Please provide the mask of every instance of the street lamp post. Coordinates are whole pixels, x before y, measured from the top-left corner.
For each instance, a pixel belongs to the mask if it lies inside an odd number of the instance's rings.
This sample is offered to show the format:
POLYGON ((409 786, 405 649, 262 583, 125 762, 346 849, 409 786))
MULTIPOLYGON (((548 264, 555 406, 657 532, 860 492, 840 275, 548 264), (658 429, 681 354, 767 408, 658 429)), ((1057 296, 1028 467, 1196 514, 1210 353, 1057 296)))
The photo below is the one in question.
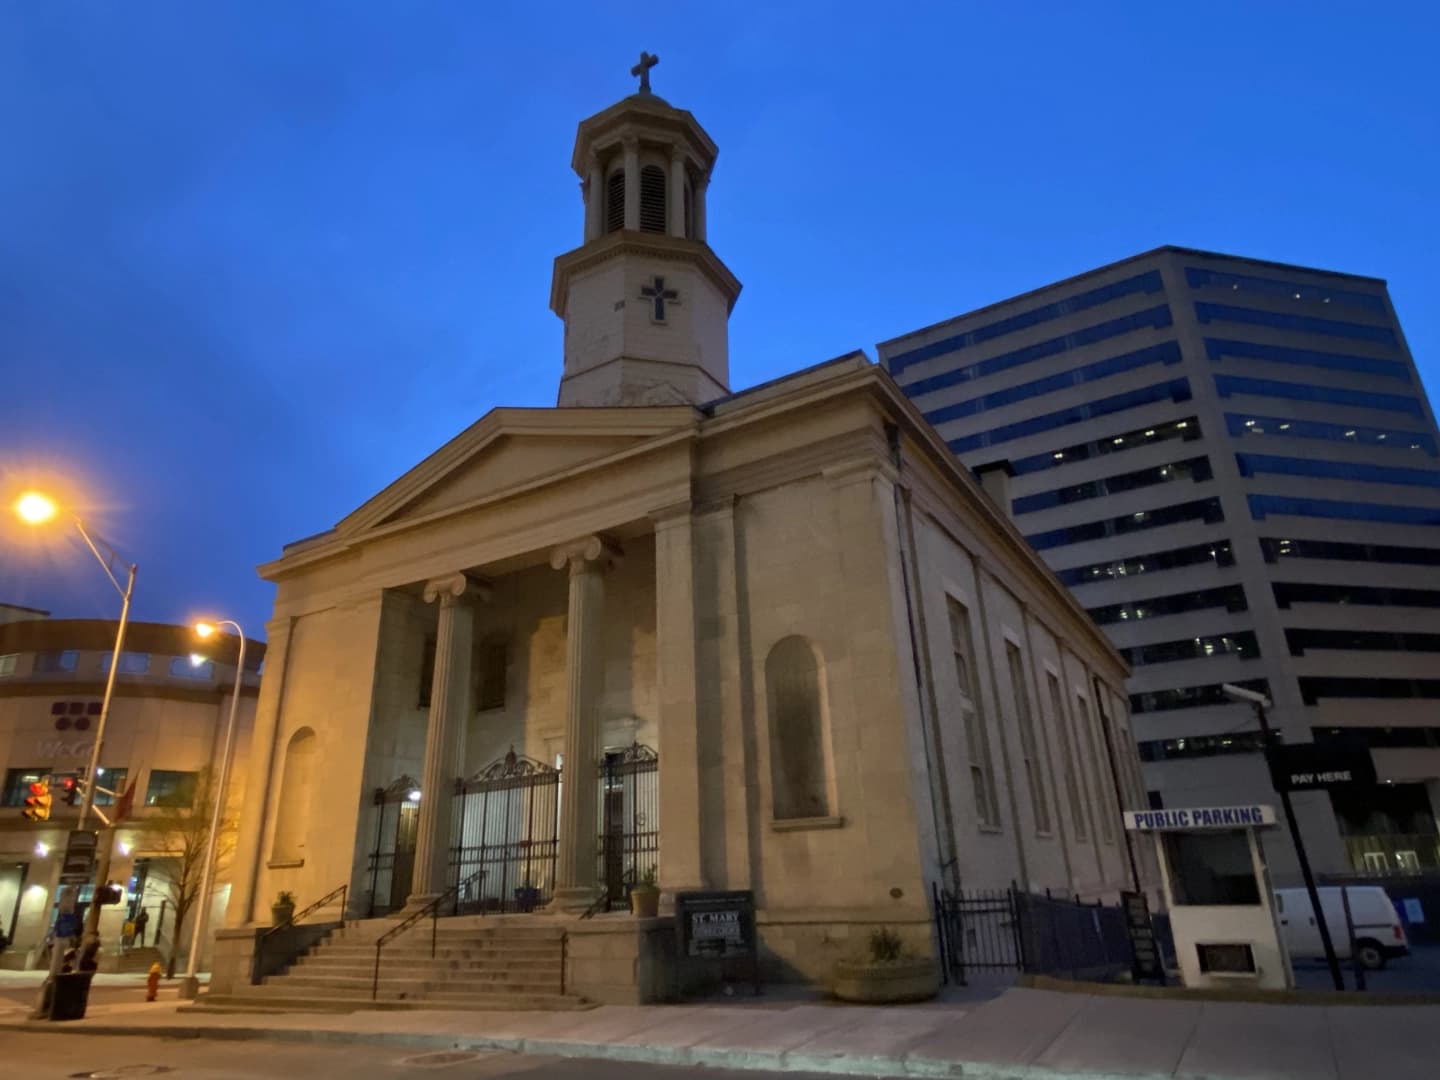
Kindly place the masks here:
POLYGON ((200 950, 210 913, 210 891, 212 887, 217 851, 233 749, 239 700, 243 683, 246 638, 239 624, 230 620, 219 620, 214 623, 203 622, 194 627, 198 636, 206 638, 214 634, 219 626, 233 627, 239 640, 239 647, 234 684, 218 780, 213 796, 214 804, 212 811, 207 850, 194 920, 185 977, 181 984, 180 997, 190 1001, 198 996, 199 982, 197 971, 200 950))
MULTIPOLYGON (((130 564, 126 572, 126 583, 122 586, 112 567, 118 560, 116 553, 106 545, 110 557, 103 555, 79 518, 73 519, 75 528, 121 597, 122 607, 94 741, 83 787, 79 821, 79 828, 83 830, 94 807, 98 769, 128 622, 138 566, 130 564)), ((91 902, 86 913, 85 940, 99 939, 100 890, 108 881, 115 829, 111 826, 102 830, 91 902)), ((59 511, 53 500, 34 491, 21 496, 14 508, 22 520, 31 525, 41 525, 54 518, 59 511)), ((52 946, 51 982, 59 971, 61 948, 58 938, 52 946)))

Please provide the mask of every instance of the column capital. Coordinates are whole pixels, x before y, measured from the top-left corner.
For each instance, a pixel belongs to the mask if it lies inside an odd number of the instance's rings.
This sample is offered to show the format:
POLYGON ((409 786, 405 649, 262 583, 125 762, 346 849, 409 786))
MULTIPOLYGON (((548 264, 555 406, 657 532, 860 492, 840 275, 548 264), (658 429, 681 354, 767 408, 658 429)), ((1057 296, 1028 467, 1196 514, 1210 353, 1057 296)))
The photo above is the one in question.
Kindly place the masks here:
POLYGON ((468 594, 472 598, 480 600, 488 600, 491 592, 489 584, 482 579, 473 577, 462 571, 431 579, 424 584, 423 598, 426 603, 433 603, 438 599, 442 606, 452 605, 468 594))
POLYGON ((591 534, 556 546, 552 551, 550 561, 553 569, 560 570, 568 566, 572 574, 594 569, 599 570, 609 568, 619 561, 623 551, 611 540, 601 535, 591 534))
POLYGON ((637 154, 639 149, 639 137, 635 135, 627 135, 621 138, 621 144, 623 152, 627 154, 637 154))
POLYGON ((687 155, 686 147, 679 143, 675 143, 670 145, 669 158, 672 163, 676 163, 683 162, 687 155))

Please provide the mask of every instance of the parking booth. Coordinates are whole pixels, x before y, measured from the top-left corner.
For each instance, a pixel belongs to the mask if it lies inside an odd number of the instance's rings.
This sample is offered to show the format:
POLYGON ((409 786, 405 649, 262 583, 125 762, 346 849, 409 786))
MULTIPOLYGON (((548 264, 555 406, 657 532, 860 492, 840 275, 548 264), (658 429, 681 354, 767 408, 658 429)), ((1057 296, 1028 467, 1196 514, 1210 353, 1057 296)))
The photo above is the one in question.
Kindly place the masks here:
POLYGON ((1283 990, 1293 986, 1293 977, 1278 926, 1274 897, 1257 831, 1277 825, 1274 806, 1248 805, 1126 811, 1126 830, 1153 834, 1182 982, 1188 987, 1232 987, 1238 984, 1283 990))

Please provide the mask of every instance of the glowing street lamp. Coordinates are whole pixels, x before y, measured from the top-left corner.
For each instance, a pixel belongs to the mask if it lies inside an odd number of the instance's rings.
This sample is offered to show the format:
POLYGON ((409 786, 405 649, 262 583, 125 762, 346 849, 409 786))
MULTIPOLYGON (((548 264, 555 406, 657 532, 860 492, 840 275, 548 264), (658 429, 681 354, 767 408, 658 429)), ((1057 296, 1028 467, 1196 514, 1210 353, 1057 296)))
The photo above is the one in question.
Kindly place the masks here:
MULTIPOLYGON (((122 607, 112 656, 81 801, 78 828, 83 829, 93 809, 101 751, 124 643, 138 566, 132 563, 128 567, 126 582, 122 587, 113 567, 120 561, 114 549, 105 544, 108 558, 104 555, 77 516, 73 521, 75 528, 122 598, 122 607)), ((14 506, 17 516, 28 525, 42 526, 60 515, 56 500, 36 491, 22 493, 14 506)), ((108 879, 115 831, 111 825, 99 845, 94 892, 97 898, 108 879)), ((92 901, 86 912, 85 938, 97 940, 102 904, 92 901)), ((53 949, 49 982, 53 986, 60 967, 62 949, 58 941, 53 949)))
MULTIPOLYGON (((197 972, 201 944, 208 923, 211 891, 232 756, 238 706, 243 682, 246 637, 239 624, 231 620, 198 621, 193 629, 198 638, 207 639, 216 634, 221 626, 232 627, 239 641, 235 679, 218 782, 214 790, 208 847, 200 886, 187 963, 187 970, 180 989, 180 997, 193 1000, 198 994, 199 982, 197 972)), ((192 663, 203 662, 203 657, 192 654, 192 663)))

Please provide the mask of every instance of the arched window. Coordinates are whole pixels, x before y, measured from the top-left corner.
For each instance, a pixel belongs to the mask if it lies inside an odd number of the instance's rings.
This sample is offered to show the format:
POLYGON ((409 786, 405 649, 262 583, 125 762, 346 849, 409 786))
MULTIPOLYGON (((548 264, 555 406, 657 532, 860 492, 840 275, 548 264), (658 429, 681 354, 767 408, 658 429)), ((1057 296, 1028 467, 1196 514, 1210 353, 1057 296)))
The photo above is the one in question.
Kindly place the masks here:
POLYGON ((646 165, 640 171, 640 231, 663 233, 667 231, 666 212, 666 188, 667 184, 665 171, 657 165, 646 165))
POLYGON ((312 801, 311 795, 315 785, 318 756, 318 740, 312 728, 302 726, 288 741, 277 807, 270 862, 299 862, 305 857, 306 840, 311 824, 308 820, 312 801))
POLYGON ((605 228, 606 233, 622 230, 624 226, 625 204, 625 175, 623 169, 617 169, 609 175, 606 184, 605 228))
POLYGON ((811 643, 802 637, 793 636, 782 639, 772 648, 766 660, 765 671, 769 712, 769 733, 774 816, 776 820, 831 816, 826 703, 817 653, 811 643))

